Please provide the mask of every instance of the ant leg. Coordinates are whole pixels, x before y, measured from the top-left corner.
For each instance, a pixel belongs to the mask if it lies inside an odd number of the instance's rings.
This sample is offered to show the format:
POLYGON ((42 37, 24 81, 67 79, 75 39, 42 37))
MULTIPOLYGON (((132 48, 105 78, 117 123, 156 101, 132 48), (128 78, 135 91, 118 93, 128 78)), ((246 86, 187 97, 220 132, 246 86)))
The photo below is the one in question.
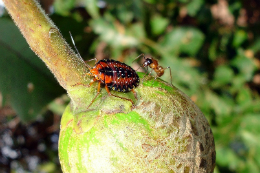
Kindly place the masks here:
POLYGON ((132 63, 137 59, 141 57, 145 57, 143 53, 141 54, 135 58, 132 62, 132 63))
MULTIPOLYGON (((143 53, 141 54, 135 58, 132 62, 132 65, 134 61, 140 57, 145 57, 143 53)), ((141 66, 139 66, 135 71, 139 70, 139 69, 143 67, 141 66)))
MULTIPOLYGON (((94 101, 100 93, 101 83, 100 81, 98 84, 97 94, 96 95, 88 106, 87 109, 92 105, 94 101)), ((96 81, 94 81, 89 84, 91 85, 96 81)))
POLYGON ((141 68, 143 68, 141 66, 139 67, 135 70, 136 72, 141 68))
POLYGON ((155 75, 155 79, 157 79, 157 78, 162 76, 164 74, 164 70, 169 69, 170 71, 170 82, 171 86, 173 86, 172 82, 172 78, 171 69, 170 67, 163 68, 160 66, 159 72, 158 70, 156 77, 155 75))
MULTIPOLYGON (((148 77, 151 76, 152 70, 150 72, 146 74, 142 80, 142 82, 146 80, 147 80, 148 77)), ((148 72, 148 68, 147 66, 147 70, 148 72)))
POLYGON ((125 98, 123 97, 117 96, 113 94, 112 95, 107 85, 105 85, 105 88, 107 92, 110 96, 112 96, 122 99, 126 100, 131 102, 134 107, 134 102, 130 99, 125 98))
POLYGON ((172 75, 170 66, 169 66, 166 68, 164 69, 169 69, 170 73, 170 78, 171 84, 173 87, 172 80, 172 75))

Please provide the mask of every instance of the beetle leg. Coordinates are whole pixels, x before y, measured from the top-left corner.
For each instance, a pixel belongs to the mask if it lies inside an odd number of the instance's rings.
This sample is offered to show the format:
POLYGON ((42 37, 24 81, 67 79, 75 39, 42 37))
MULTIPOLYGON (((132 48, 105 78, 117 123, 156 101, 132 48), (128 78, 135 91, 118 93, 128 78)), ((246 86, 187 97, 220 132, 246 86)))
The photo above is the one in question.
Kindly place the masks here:
MULTIPOLYGON (((93 79, 92 80, 89 84, 90 87, 95 81, 96 83, 97 79, 95 78, 93 79)), ((100 85, 100 84, 99 83, 99 85, 100 85)))
POLYGON ((72 87, 76 86, 81 85, 88 87, 89 87, 96 81, 98 80, 94 78, 95 79, 91 79, 93 80, 88 84, 89 85, 81 83, 77 83, 73 85, 72 86, 72 87))
POLYGON ((81 83, 77 83, 73 85, 72 86, 72 87, 79 86, 77 85, 82 85, 87 87, 91 86, 86 84, 81 83))
MULTIPOLYGON (((88 106, 87 109, 92 105, 94 101, 100 93, 101 83, 100 81, 98 84, 97 94, 96 95, 88 106)), ((94 81, 90 83, 90 85, 94 82, 96 81, 94 81)))
POLYGON ((95 60, 95 65, 97 63, 98 59, 97 58, 93 58, 89 60, 84 61, 87 62, 95 60))
POLYGON ((105 85, 105 88, 107 92, 110 96, 112 96, 122 99, 126 100, 131 102, 134 107, 134 102, 130 99, 118 96, 115 95, 111 93, 107 85, 105 85))
POLYGON ((137 96, 137 94, 134 89, 130 90, 132 91, 136 99, 138 99, 137 96))

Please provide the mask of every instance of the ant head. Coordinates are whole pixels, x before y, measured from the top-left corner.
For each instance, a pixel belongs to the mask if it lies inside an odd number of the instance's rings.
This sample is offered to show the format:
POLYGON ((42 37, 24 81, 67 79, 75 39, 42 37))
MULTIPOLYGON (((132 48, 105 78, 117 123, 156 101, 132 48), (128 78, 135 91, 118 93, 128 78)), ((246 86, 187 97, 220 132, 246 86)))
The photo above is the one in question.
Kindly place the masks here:
POLYGON ((146 67, 153 63, 153 60, 150 58, 146 58, 144 57, 145 60, 143 64, 143 67, 146 67))

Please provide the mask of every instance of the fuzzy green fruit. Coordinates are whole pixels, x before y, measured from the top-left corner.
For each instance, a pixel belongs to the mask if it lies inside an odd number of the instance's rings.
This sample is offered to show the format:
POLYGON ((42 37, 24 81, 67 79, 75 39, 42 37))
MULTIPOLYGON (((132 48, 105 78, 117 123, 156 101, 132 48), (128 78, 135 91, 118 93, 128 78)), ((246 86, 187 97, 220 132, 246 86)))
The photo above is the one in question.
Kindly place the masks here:
MULTIPOLYGON (((87 110, 78 109, 73 103, 67 107, 62 117, 59 144, 59 155, 63 173, 84 173, 88 172, 92 173, 129 172, 182 172, 189 173, 193 172, 204 173, 213 172, 215 164, 215 149, 213 135, 209 125, 205 117, 197 107, 186 95, 176 88, 171 86, 160 80, 154 81, 144 81, 137 89, 138 100, 136 100, 136 106, 131 110, 131 102, 113 97, 107 97, 107 92, 102 92, 101 96, 97 98, 91 107, 87 110)), ((94 88, 82 87, 74 91, 76 92, 79 98, 84 96, 94 88)), ((134 99, 131 94, 127 94, 115 92, 118 95, 134 99)), ((88 99, 79 100, 87 106, 92 99, 88 99)))

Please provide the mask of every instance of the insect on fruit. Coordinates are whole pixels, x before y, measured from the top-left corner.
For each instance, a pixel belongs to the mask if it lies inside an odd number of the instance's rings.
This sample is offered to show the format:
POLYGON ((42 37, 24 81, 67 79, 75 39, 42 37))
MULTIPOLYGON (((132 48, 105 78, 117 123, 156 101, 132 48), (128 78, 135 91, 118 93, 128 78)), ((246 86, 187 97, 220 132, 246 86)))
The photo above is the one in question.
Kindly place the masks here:
MULTIPOLYGON (((135 60, 141 57, 144 57, 144 61, 142 65, 144 67, 148 67, 146 68, 150 67, 153 71, 155 71, 156 74, 155 79, 158 77, 161 77, 164 73, 166 69, 169 69, 170 70, 170 74, 171 84, 173 87, 172 81, 171 68, 169 67, 164 68, 161 66, 159 64, 157 60, 153 58, 146 58, 144 54, 139 55, 136 59, 135 57, 135 60)), ((151 71, 148 75, 149 75, 153 72, 151 71)))
MULTIPOLYGON (((134 95, 136 99, 136 93, 133 89, 139 85, 139 77, 134 69, 133 69, 129 66, 121 62, 110 59, 104 59, 99 61, 95 58, 93 59, 90 60, 96 60, 95 65, 94 67, 91 67, 86 63, 87 68, 91 71, 87 74, 94 77, 93 81, 88 85, 91 86, 94 82, 98 81, 98 87, 96 96, 95 96, 88 107, 89 108, 100 93, 101 84, 104 84, 106 90, 109 95, 129 101, 134 105, 133 101, 130 99, 122 97, 115 95, 110 92, 110 89, 121 92, 127 92, 131 91, 135 94, 134 95)), ((75 43, 72 37, 71 32, 70 35, 74 46, 80 57, 80 55, 75 45, 75 43)), ((80 83, 73 85, 85 85, 81 83, 80 83)))

